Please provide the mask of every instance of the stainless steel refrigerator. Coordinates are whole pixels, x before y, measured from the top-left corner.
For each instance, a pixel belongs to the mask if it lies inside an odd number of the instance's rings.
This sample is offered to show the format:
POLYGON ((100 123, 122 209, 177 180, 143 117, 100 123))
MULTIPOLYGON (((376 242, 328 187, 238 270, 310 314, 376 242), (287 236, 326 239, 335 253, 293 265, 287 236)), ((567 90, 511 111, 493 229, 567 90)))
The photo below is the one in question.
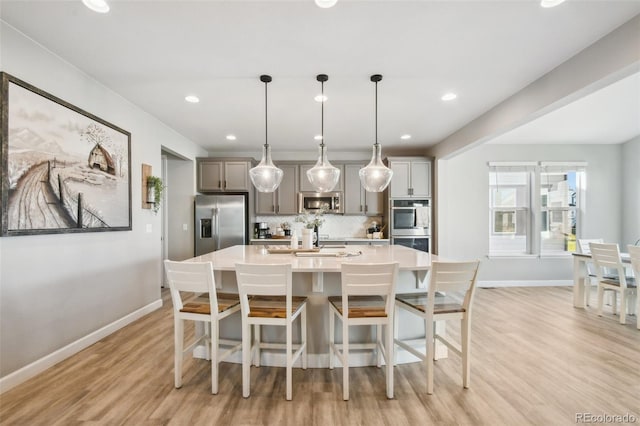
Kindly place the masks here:
POLYGON ((248 199, 246 194, 236 195, 224 195, 196 195, 195 202, 195 256, 200 255, 235 245, 242 245, 247 244, 248 199))

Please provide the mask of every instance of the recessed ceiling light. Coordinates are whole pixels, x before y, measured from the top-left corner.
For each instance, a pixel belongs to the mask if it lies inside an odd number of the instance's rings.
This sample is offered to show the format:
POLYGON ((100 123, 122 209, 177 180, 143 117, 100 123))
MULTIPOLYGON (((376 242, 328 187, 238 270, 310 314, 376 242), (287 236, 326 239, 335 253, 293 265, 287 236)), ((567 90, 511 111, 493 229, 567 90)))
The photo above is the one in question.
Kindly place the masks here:
POLYGON ((322 135, 315 135, 314 138, 314 140, 321 140, 323 139, 322 135))
POLYGON ((185 97, 185 101, 189 102, 190 103, 197 103, 200 101, 198 97, 194 95, 189 95, 185 97))
POLYGON ((319 94, 314 97, 314 100, 317 102, 326 102, 328 99, 329 98, 325 95, 319 94))
POLYGON ((447 93, 440 98, 444 101, 449 101, 453 100, 457 98, 457 95, 454 93, 447 93))
POLYGON ((315 0, 316 5, 321 8, 329 8, 334 6, 337 2, 337 0, 315 0))
POLYGON ((540 2, 541 7, 545 8, 549 8, 557 6, 565 1, 566 0, 541 0, 541 4, 540 2))
POLYGON ((230 141, 235 141, 237 139, 235 135, 231 134, 230 134, 226 136, 226 139, 230 141))
POLYGON ((110 9, 110 8, 106 1, 104 0, 82 0, 83 4, 87 7, 93 11, 100 13, 108 13, 110 9))
POLYGON ((405 134, 400 137, 403 140, 407 140, 411 139, 411 135, 409 134, 405 134))

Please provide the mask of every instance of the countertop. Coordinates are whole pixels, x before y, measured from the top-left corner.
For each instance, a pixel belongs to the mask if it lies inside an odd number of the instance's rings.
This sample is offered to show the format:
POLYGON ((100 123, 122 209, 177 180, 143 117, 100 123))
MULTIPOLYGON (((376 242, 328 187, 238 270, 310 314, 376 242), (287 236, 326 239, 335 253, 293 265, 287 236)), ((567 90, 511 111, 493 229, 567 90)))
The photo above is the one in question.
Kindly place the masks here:
MULTIPOLYGON (((361 255, 346 257, 298 257, 293 254, 270 254, 263 245, 255 245, 243 246, 237 245, 189 259, 191 261, 212 261, 214 271, 234 271, 236 262, 258 263, 267 265, 272 264, 291 263, 293 272, 340 272, 342 262, 359 263, 380 263, 398 261, 400 270, 417 271, 428 271, 431 267, 431 262, 439 258, 435 255, 398 245, 353 245, 341 250, 349 252, 361 251, 361 255)), ((323 249, 320 251, 329 250, 337 250, 335 249, 323 249)))
MULTIPOLYGON (((353 242, 366 242, 379 241, 388 242, 389 240, 388 238, 380 239, 373 239, 354 237, 331 237, 327 238, 320 238, 320 242, 334 242, 338 241, 353 242)), ((266 238, 268 239, 251 238, 249 242, 271 242, 275 243, 287 241, 287 243, 290 239, 288 236, 283 238, 266 238)), ((300 236, 297 240, 301 240, 300 236)))

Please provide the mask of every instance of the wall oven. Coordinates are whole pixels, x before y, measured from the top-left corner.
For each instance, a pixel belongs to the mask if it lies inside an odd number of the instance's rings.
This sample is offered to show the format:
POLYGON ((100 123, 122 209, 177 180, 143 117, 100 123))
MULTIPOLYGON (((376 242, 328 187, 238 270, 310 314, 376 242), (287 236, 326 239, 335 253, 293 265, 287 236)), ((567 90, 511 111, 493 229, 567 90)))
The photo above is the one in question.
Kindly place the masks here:
POLYGON ((426 236, 417 237, 405 236, 400 237, 391 237, 391 244, 400 245, 422 251, 430 253, 430 237, 426 236))
POLYGON ((428 236, 432 233, 430 232, 431 220, 431 205, 429 199, 392 199, 390 202, 390 235, 393 237, 398 236, 428 236))
POLYGON ((322 209, 326 209, 326 213, 335 213, 339 214, 343 213, 342 192, 330 192, 326 193, 310 192, 300 192, 298 195, 298 209, 299 213, 303 213, 303 211, 316 212, 322 209))

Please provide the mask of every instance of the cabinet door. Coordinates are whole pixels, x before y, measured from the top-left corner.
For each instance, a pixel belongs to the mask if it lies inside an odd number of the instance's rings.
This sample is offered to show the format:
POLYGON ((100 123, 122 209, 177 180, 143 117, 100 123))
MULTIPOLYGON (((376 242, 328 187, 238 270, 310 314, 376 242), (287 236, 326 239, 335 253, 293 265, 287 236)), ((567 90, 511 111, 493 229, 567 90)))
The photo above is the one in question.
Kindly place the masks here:
POLYGON ((224 190, 229 191, 246 191, 250 190, 249 175, 248 176, 249 163, 245 161, 226 161, 224 164, 225 169, 224 170, 224 190))
POLYGON ((256 195, 255 199, 256 207, 256 215, 270 215, 275 214, 276 210, 276 192, 270 193, 263 193, 256 190, 256 195))
POLYGON ((202 192, 211 191, 222 191, 222 172, 223 166, 221 161, 202 161, 198 163, 198 191, 202 192))
POLYGON ((410 181, 412 190, 411 192, 411 196, 416 197, 430 197, 431 195, 430 185, 431 171, 431 163, 427 160, 415 160, 411 162, 411 177, 410 181))
MULTIPOLYGON (((316 190, 311 184, 305 173, 313 167, 314 167, 315 163, 313 164, 300 164, 300 170, 299 191, 306 192, 316 192, 316 190)), ((341 192, 345 191, 344 176, 345 171, 343 165, 332 164, 340 170, 340 177, 337 184, 331 192, 341 192)))
POLYGON ((277 167, 280 167, 284 173, 282 181, 277 191, 277 200, 276 213, 284 215, 293 215, 298 213, 297 209, 298 181, 298 165, 281 165, 277 167))
POLYGON ((393 172, 393 176, 391 180, 389 193, 391 198, 400 197, 405 197, 409 196, 411 163, 408 161, 390 161, 389 166, 393 172))
POLYGON ((365 213, 364 192, 359 179, 359 171, 362 165, 356 164, 346 164, 344 167, 344 186, 345 188, 343 201, 344 205, 344 214, 357 214, 361 215, 365 213))
POLYGON ((305 192, 314 192, 316 191, 311 184, 307 177, 306 172, 314 166, 314 164, 301 164, 299 167, 299 185, 300 191, 305 192))
POLYGON ((377 192, 365 192, 365 214, 368 216, 384 216, 385 213, 384 208, 384 201, 383 192, 375 193, 377 192))

